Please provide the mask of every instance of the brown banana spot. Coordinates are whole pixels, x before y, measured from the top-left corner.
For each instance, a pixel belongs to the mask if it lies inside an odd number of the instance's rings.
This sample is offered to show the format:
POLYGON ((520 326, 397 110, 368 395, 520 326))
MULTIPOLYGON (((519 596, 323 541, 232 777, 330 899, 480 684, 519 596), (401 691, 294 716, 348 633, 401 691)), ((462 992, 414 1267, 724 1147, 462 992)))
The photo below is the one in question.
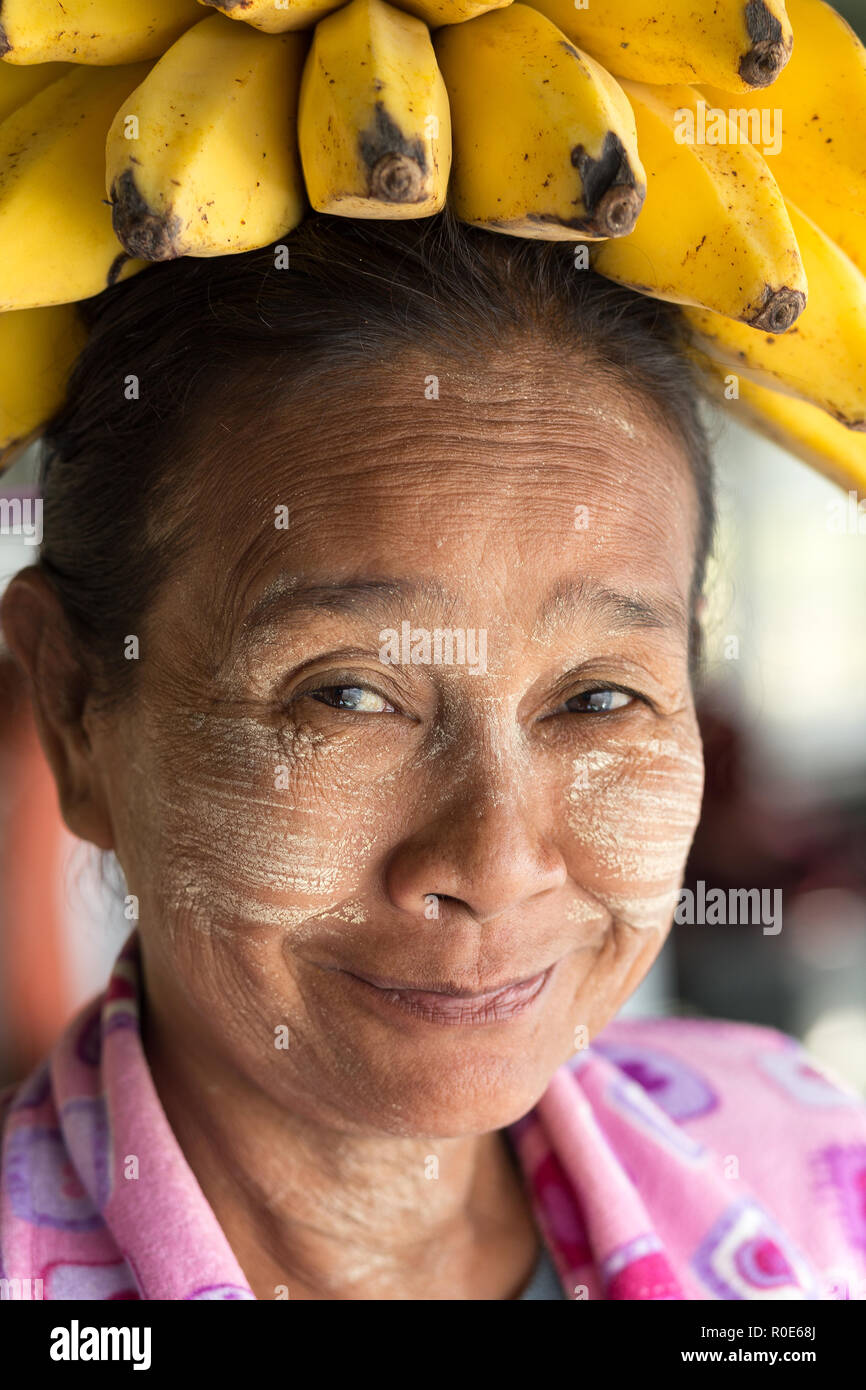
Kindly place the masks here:
POLYGON ((176 258, 183 253, 178 243, 182 225, 177 215, 156 213, 148 206, 137 187, 133 171, 127 168, 112 184, 111 193, 113 230, 129 256, 152 261, 163 261, 176 258))
POLYGON ((774 334, 784 333, 791 327, 806 306, 806 295, 801 291, 786 287, 773 291, 770 286, 766 286, 764 300, 759 312, 747 321, 750 327, 774 334))
POLYGON ((8 39, 4 26, 0 22, 0 58, 5 57, 6 54, 11 51, 12 45, 8 39))
POLYGON ((645 198, 645 189, 637 184, 624 147, 619 137, 609 130, 604 139, 601 155, 597 158, 590 156, 581 143, 572 148, 571 161, 581 178, 586 216, 578 223, 588 234, 603 237, 626 236, 633 228, 645 198))
POLYGON ((359 134, 359 152, 369 174, 369 196, 384 201, 398 203, 421 202, 424 198, 428 166, 424 143, 420 140, 407 140, 398 126, 387 113, 382 102, 377 102, 373 125, 359 134))
POLYGON ((580 62, 580 54, 578 50, 571 42, 566 39, 561 39, 560 44, 568 53, 580 62))
POLYGON ((776 79, 787 63, 792 49, 791 39, 784 40, 780 23, 767 7, 765 0, 748 0, 745 9, 746 24, 751 44, 749 50, 741 57, 738 70, 741 78, 752 87, 757 88, 768 86, 776 79))
POLYGON ((611 237, 626 235, 633 229, 643 203, 643 194, 636 188, 623 185, 617 185, 607 191, 600 200, 597 206, 594 222, 599 234, 611 237))
POLYGON ((423 176, 417 164, 405 155, 395 154, 387 154, 378 160, 370 172, 370 196, 381 200, 393 202, 418 202, 423 196, 423 176))

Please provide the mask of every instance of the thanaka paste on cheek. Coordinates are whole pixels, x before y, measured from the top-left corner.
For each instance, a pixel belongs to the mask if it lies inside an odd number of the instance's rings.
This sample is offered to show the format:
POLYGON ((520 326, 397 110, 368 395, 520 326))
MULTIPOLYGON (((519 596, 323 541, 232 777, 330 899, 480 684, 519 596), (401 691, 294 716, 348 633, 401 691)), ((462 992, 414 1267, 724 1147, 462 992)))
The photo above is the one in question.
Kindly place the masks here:
MULTIPOLYGON (((566 790, 566 819, 574 840, 574 878, 621 923, 642 930, 667 930, 677 900, 681 879, 700 812, 703 783, 703 763, 694 727, 683 727, 676 737, 649 737, 636 742, 622 739, 607 741, 604 747, 590 749, 572 760, 573 779, 566 790)), ((590 909, 581 907, 581 914, 588 918, 590 909)))
MULTIPOLYGON (((159 864, 160 918, 208 934, 266 943, 290 930, 296 940, 304 934, 304 924, 328 915, 358 923, 364 919, 358 891, 376 842, 368 826, 378 824, 376 779, 363 777, 363 759, 357 759, 352 778, 338 759, 339 750, 319 731, 297 726, 281 728, 247 715, 225 716, 207 714, 181 752, 157 739, 153 742, 158 764, 138 779, 137 797, 149 803, 144 825, 157 842, 147 846, 149 862, 159 864)), ((315 931, 327 930, 316 920, 315 931)))

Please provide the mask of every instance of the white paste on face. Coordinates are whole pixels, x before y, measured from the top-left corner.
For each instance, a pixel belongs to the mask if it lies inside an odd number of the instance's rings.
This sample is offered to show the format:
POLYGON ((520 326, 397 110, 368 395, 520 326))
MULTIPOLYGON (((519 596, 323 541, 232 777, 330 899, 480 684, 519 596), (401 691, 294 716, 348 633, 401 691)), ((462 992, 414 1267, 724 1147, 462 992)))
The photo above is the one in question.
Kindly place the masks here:
POLYGON ((640 929, 668 927, 699 815, 703 783, 703 763, 692 738, 687 743, 654 737, 635 743, 625 742, 586 751, 572 761, 573 780, 566 790, 566 819, 575 842, 575 881, 592 891, 614 916, 640 929))

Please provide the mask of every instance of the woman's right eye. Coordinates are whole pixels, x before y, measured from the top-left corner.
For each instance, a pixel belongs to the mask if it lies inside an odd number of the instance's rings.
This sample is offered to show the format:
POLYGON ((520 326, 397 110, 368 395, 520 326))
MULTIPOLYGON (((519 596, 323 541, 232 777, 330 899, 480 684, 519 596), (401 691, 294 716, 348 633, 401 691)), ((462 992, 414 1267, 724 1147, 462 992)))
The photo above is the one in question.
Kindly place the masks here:
POLYGON ((377 692, 367 687, 343 685, 335 685, 302 692, 311 698, 332 708, 363 713, 382 713, 395 712, 394 708, 377 692))

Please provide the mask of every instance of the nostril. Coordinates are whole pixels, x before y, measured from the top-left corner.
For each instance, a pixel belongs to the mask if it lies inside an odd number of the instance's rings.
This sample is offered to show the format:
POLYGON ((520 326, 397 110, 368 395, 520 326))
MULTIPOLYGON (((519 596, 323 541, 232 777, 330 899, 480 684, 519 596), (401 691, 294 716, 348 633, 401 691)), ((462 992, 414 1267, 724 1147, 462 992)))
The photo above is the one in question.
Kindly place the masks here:
POLYGON ((434 920, 438 918, 443 904, 454 904, 465 909, 466 905, 462 899, 446 894, 429 892, 424 895, 424 916, 429 920, 434 920))

